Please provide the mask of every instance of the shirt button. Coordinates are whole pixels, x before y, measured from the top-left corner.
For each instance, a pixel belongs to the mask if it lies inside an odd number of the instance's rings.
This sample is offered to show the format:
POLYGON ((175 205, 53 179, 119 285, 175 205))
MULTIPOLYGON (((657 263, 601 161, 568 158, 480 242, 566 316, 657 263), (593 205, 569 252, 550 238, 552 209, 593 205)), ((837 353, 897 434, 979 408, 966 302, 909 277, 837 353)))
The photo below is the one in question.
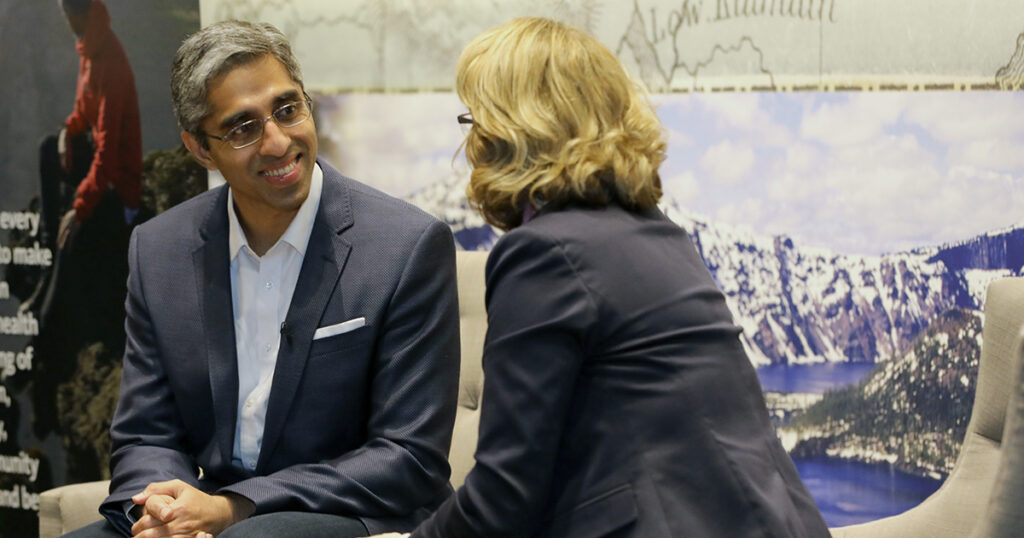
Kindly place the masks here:
POLYGON ((248 465, 249 463, 250 468, 252 468, 254 469, 256 465, 256 461, 254 460, 249 460, 248 465))
POLYGON ((272 346, 270 344, 266 344, 264 349, 265 349, 266 352, 268 352, 270 351, 272 346))
POLYGON ((271 289, 272 287, 272 283, 268 281, 265 285, 266 289, 271 289))
POLYGON ((253 401, 251 398, 246 401, 245 405, 247 408, 253 406, 253 401))

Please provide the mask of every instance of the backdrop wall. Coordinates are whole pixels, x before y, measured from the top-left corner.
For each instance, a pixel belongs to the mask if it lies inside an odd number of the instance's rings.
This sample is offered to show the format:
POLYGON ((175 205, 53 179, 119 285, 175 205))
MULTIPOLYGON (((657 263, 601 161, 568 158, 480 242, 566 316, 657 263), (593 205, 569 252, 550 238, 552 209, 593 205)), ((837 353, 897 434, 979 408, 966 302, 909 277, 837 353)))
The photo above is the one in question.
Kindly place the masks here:
MULTIPOLYGON (((669 157, 662 170, 665 212, 690 232, 744 330, 743 341, 761 377, 778 430, 831 525, 849 524, 902 511, 929 495, 952 467, 973 399, 985 286, 994 278, 1020 274, 1024 263, 1024 227, 1018 210, 1024 200, 1024 96, 1018 91, 1024 81, 1024 3, 1004 1, 764 0, 487 0, 351 0, 179 0, 155 3, 106 0, 116 32, 129 55, 139 95, 149 205, 155 212, 187 195, 199 172, 180 153, 167 85, 171 56, 183 37, 203 24, 230 18, 271 21, 291 37, 314 97, 321 155, 351 176, 415 203, 451 224, 461 249, 488 249, 497 236, 465 203, 467 167, 455 152, 463 137, 454 117, 466 110, 450 90, 458 52, 474 35, 519 15, 541 15, 563 20, 595 33, 648 88, 669 136, 669 157)), ((19 309, 54 253, 34 246, 32 199, 39 189, 38 145, 71 111, 77 65, 72 36, 55 2, 14 1, 0 3, 0 64, 9 80, 0 87, 0 123, 7 129, 0 160, 0 537, 35 533, 35 494, 54 485, 105 477, 108 420, 116 393, 119 358, 101 350, 40 356, 39 321, 19 309)))

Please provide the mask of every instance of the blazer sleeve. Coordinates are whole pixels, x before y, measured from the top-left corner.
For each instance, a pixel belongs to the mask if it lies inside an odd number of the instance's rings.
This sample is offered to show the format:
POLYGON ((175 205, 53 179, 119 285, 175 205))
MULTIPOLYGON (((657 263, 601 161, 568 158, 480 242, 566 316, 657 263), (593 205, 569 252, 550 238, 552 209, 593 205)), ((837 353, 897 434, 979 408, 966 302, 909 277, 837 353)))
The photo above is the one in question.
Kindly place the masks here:
POLYGON ((116 527, 121 528, 126 520, 122 503, 154 481, 179 479, 198 487, 198 467, 188 454, 185 430, 178 414, 173 395, 158 353, 148 305, 144 296, 139 267, 138 233, 132 232, 129 248, 129 278, 127 284, 126 315, 126 345, 118 404, 111 426, 112 451, 111 456, 112 479, 110 487, 110 495, 101 506, 100 512, 116 527))
POLYGON ((449 490, 450 469, 447 462, 457 401, 459 370, 459 319, 456 286, 454 243, 449 227, 434 220, 416 241, 389 303, 378 344, 371 384, 367 442, 359 448, 332 460, 292 465, 274 473, 241 481, 220 490, 244 495, 255 503, 257 514, 298 506, 310 511, 347 514, 373 518, 408 516, 420 508, 438 503, 449 490))
POLYGON ((572 393, 591 342, 597 319, 597 306, 560 244, 523 227, 505 235, 489 256, 487 270, 487 303, 488 329, 483 356, 484 384, 476 462, 463 487, 413 533, 414 538, 531 536, 541 524, 555 459, 569 413, 572 393))

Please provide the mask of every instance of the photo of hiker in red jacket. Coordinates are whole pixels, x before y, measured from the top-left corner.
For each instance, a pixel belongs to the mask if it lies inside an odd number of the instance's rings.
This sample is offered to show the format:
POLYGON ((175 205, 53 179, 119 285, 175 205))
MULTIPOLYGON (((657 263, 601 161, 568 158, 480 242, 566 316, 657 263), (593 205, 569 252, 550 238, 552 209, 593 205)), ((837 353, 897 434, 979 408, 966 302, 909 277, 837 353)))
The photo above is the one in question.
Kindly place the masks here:
POLYGON ((90 217, 108 188, 115 190, 124 209, 125 222, 129 224, 138 211, 141 194, 142 151, 138 101, 132 71, 122 45, 110 27, 110 17, 102 0, 61 0, 62 8, 77 39, 76 47, 80 60, 74 109, 65 122, 58 143, 63 169, 70 172, 73 158, 66 141, 90 132, 92 139, 91 163, 87 173, 78 185, 73 206, 76 219, 81 223, 90 217))
MULTIPOLYGON (((100 342, 105 352, 117 356, 124 347, 124 307, 128 237, 141 207, 142 147, 139 106, 134 76, 123 46, 112 29, 107 8, 102 0, 58 0, 75 40, 79 63, 73 108, 57 134, 46 137, 40 148, 40 246, 52 249, 54 262, 44 273, 31 297, 20 308, 39 317, 39 334, 34 343, 39 365, 34 398, 34 430, 40 438, 57 429, 60 415, 55 394, 59 385, 75 373, 82 349, 100 342)), ((78 459, 69 453, 69 474, 75 476, 78 459)), ((83 473, 88 474, 91 461, 82 458, 83 473)))

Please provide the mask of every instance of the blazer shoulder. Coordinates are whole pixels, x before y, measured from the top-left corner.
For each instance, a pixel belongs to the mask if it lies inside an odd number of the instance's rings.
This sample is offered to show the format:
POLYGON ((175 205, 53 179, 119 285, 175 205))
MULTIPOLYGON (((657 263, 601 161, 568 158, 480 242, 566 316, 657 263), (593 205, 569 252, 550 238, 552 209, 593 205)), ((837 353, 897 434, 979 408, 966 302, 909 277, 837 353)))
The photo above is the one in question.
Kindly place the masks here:
POLYGON ((352 178, 345 176, 323 161, 318 161, 324 173, 325 196, 335 195, 328 201, 321 201, 322 210, 335 211, 346 210, 338 205, 344 203, 336 198, 346 199, 356 227, 370 226, 392 232, 399 232, 403 230, 414 230, 421 231, 441 221, 413 204, 383 192, 352 178))
POLYGON ((656 207, 647 210, 631 211, 613 203, 603 207, 594 208, 573 206, 542 212, 532 220, 513 231, 526 230, 564 242, 603 245, 616 241, 634 240, 656 228, 663 234, 686 234, 684 230, 670 220, 656 207))
POLYGON ((226 193, 227 185, 219 187, 204 192, 171 208, 141 224, 133 231, 141 238, 153 238, 159 241, 185 240, 197 236, 201 227, 212 217, 216 215, 216 210, 220 208, 226 220, 226 193))
POLYGON ((509 246, 538 242, 563 246, 570 244, 585 243, 592 240, 600 240, 601 233, 599 229, 607 223, 601 222, 608 218, 593 210, 574 208, 563 208, 542 213, 528 222, 510 230, 500 237, 495 247, 504 246, 509 246))
POLYGON ((411 203, 385 193, 355 180, 350 180, 350 186, 353 196, 353 206, 365 210, 380 212, 380 216, 391 218, 399 215, 402 221, 410 223, 417 223, 421 226, 425 226, 435 222, 441 222, 437 218, 411 203))

